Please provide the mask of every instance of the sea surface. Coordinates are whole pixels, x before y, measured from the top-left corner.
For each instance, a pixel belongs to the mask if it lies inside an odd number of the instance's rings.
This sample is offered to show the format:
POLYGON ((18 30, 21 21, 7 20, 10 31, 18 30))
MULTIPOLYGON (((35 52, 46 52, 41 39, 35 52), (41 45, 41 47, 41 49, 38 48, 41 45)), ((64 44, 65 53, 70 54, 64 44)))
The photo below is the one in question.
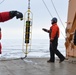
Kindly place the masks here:
MULTIPOLYGON (((3 39, 1 40, 2 46, 2 52, 1 57, 10 58, 20 58, 25 56, 26 55, 22 50, 23 48, 21 47, 25 47, 23 45, 23 40, 21 39, 3 39)), ((49 57, 49 39, 33 39, 31 45, 31 50, 30 47, 29 49, 30 45, 27 50, 28 52, 27 57, 35 57, 33 58, 38 57, 40 58, 45 57, 49 57)), ((65 44, 64 46, 65 40, 66 39, 59 39, 58 46, 59 51, 65 56, 66 55, 65 44)), ((25 48, 25 50, 26 50, 26 49, 25 48)))

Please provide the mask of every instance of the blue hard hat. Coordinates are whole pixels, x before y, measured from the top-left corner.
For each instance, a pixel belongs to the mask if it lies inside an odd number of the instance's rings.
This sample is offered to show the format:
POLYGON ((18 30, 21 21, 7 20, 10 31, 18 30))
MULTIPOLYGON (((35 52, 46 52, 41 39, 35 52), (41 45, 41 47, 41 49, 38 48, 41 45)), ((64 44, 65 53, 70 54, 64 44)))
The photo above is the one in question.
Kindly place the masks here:
POLYGON ((57 23, 57 18, 55 17, 53 18, 52 19, 51 21, 54 23, 57 23))

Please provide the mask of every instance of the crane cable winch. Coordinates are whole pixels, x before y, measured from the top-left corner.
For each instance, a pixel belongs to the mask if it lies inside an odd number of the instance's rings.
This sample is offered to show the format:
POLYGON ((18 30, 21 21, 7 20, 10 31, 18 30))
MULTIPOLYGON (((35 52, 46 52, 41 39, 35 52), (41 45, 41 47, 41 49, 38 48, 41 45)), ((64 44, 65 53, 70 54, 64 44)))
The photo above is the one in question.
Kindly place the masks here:
POLYGON ((31 51, 31 45, 32 33, 32 27, 33 19, 33 15, 31 11, 30 10, 30 0, 28 0, 28 10, 29 11, 25 12, 24 17, 24 21, 23 34, 23 46, 22 50, 25 55, 24 59, 25 58, 26 58, 29 51, 28 52, 29 47, 31 51))

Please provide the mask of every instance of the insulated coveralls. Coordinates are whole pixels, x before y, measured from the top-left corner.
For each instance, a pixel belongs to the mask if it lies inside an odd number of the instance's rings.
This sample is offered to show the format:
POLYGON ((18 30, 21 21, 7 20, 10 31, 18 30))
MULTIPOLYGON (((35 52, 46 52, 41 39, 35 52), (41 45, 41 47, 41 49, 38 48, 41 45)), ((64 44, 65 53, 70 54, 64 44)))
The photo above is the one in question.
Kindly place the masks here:
POLYGON ((60 61, 63 61, 65 58, 59 51, 57 48, 58 44, 59 31, 59 28, 56 23, 54 24, 50 27, 49 35, 50 39, 50 60, 51 62, 55 62, 55 53, 60 59, 60 61), (52 39, 54 40, 51 40, 52 39))

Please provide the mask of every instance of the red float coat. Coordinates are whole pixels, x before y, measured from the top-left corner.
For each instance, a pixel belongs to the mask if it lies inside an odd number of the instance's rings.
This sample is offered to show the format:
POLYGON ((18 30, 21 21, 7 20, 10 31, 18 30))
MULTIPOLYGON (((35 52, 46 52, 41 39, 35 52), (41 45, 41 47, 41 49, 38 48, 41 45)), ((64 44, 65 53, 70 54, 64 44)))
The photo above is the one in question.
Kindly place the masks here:
POLYGON ((10 18, 10 13, 8 12, 1 12, 0 15, 0 22, 3 22, 8 20, 12 18, 10 18))

